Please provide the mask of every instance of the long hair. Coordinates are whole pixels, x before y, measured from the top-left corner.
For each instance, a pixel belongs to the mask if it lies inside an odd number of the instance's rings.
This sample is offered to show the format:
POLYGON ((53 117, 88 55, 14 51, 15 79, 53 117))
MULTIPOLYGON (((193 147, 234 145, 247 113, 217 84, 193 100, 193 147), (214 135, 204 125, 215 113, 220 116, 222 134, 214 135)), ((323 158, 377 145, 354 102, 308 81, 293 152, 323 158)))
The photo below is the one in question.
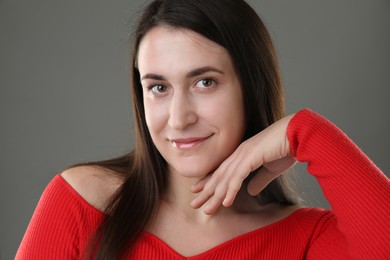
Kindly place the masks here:
MULTIPOLYGON (((140 43, 149 30, 157 26, 167 26, 173 28, 185 28, 198 33, 224 47, 230 55, 240 80, 242 88, 245 110, 246 131, 243 139, 248 139, 284 116, 284 100, 283 89, 275 51, 270 37, 262 21, 253 9, 243 0, 155 0, 146 7, 138 22, 132 35, 131 78, 131 84, 132 104, 134 113, 135 137, 135 147, 133 151, 121 157, 105 161, 88 163, 82 165, 96 165, 107 168, 124 178, 122 186, 112 197, 105 212, 105 217, 88 245, 89 256, 98 259, 118 259, 129 253, 133 248, 135 243, 142 235, 144 229, 152 222, 159 205, 159 200, 167 185, 167 165, 153 143, 147 127, 145 118, 143 96, 139 72, 137 68, 137 54, 140 43)), ((273 202, 288 205, 296 204, 295 196, 289 187, 283 175, 272 182, 258 195, 259 203, 265 204, 273 202)))

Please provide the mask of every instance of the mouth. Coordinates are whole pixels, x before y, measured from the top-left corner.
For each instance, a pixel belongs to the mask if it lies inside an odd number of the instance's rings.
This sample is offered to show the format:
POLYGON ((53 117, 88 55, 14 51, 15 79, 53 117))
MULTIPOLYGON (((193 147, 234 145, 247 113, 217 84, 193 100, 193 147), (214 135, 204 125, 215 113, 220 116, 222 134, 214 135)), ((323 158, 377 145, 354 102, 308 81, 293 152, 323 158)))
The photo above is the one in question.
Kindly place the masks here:
POLYGON ((205 137, 196 137, 186 138, 170 139, 169 141, 172 143, 173 147, 182 150, 189 150, 194 148, 198 146, 211 137, 213 134, 210 135, 205 137))

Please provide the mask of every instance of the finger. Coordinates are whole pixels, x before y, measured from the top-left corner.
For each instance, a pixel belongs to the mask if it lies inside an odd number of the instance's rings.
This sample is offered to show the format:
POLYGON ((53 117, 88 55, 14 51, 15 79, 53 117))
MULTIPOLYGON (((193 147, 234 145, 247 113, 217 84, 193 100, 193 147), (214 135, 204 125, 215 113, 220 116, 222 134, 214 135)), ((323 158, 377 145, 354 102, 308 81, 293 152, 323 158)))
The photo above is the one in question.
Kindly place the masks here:
POLYGON ((241 187, 242 183, 242 180, 240 183, 236 184, 232 184, 230 185, 225 198, 222 203, 224 207, 230 207, 233 203, 241 187))
POLYGON ((248 158, 242 158, 243 152, 242 154, 242 148, 236 151, 236 153, 229 157, 230 161, 225 161, 224 165, 215 172, 217 177, 219 175, 223 176, 216 182, 216 194, 213 195, 212 202, 210 202, 211 207, 216 210, 221 204, 225 207, 229 207, 233 204, 237 194, 239 191, 245 178, 248 176, 251 170, 248 167, 249 163, 247 162, 248 158))
POLYGON ((248 162, 248 158, 242 157, 246 154, 244 151, 243 146, 240 146, 232 155, 228 157, 212 175, 206 180, 201 180, 198 185, 196 184, 193 188, 194 191, 201 191, 197 199, 196 199, 190 203, 194 208, 198 208, 207 203, 204 210, 206 214, 214 214, 218 208, 222 203, 226 208, 232 205, 237 194, 242 184, 243 180, 247 177, 250 172, 250 167, 248 168, 249 163, 248 162), (203 190, 200 189, 204 186, 203 190))
POLYGON ((282 174, 295 165, 297 161, 293 156, 287 156, 282 158, 268 163, 264 163, 262 168, 260 170, 252 179, 249 183, 247 189, 250 195, 254 196, 261 192, 270 182, 282 174))
POLYGON ((212 175, 210 174, 203 178, 199 181, 191 186, 191 192, 196 193, 197 193, 203 190, 205 186, 205 185, 210 179, 212 175))
POLYGON ((201 189, 201 190, 198 197, 191 202, 191 206, 194 208, 199 208, 205 204, 215 193, 217 189, 222 190, 221 187, 223 187, 224 179, 226 179, 226 169, 225 165, 228 164, 225 162, 223 163, 222 163, 218 169, 201 180, 198 183, 194 184, 193 188, 195 191, 201 189))
POLYGON ((294 157, 290 156, 287 156, 273 161, 271 162, 265 163, 262 165, 270 171, 277 173, 281 173, 286 171, 295 165, 297 161, 296 160, 294 157))
POLYGON ((215 213, 221 205, 226 196, 226 192, 227 188, 219 187, 214 194, 207 203, 204 210, 204 213, 208 215, 211 215, 215 213))
POLYGON ((247 189, 248 193, 252 196, 254 196, 260 193, 269 183, 280 175, 281 174, 277 173, 271 171, 264 167, 251 179, 251 180, 248 184, 247 189))
POLYGON ((209 178, 212 180, 208 180, 204 186, 203 190, 200 193, 198 197, 191 202, 191 206, 194 208, 199 208, 207 202, 214 194, 216 185, 214 183, 213 178, 209 178))
POLYGON ((196 198, 190 203, 191 207, 192 207, 196 209, 200 208, 201 206, 205 204, 207 200, 208 200, 212 197, 212 193, 211 195, 205 195, 201 194, 200 196, 196 198))
POLYGON ((202 191, 204 187, 205 186, 199 183, 197 183, 195 184, 191 187, 191 192, 194 193, 198 193, 202 191))
POLYGON ((230 181, 228 187, 227 193, 225 198, 223 202, 224 207, 229 207, 233 204, 236 197, 241 188, 243 182, 245 178, 249 175, 250 171, 251 170, 244 169, 246 170, 239 170, 239 168, 235 171, 237 172, 230 181))
POLYGON ((253 169, 250 168, 255 166, 251 166, 249 157, 248 156, 244 158, 239 158, 235 166, 231 171, 232 171, 231 177, 228 184, 228 188, 225 199, 224 198, 223 204, 225 207, 229 207, 233 204, 236 197, 241 188, 244 181, 248 176, 252 170, 253 169))

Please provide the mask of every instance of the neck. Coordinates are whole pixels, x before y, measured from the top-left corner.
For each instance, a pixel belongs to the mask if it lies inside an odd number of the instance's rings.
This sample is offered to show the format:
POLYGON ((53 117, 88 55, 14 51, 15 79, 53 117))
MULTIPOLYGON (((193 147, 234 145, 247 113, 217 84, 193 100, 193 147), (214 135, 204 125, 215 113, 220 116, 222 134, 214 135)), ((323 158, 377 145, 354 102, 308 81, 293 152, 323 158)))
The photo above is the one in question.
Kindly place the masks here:
POLYGON ((219 215, 219 211, 217 214, 211 216, 207 215, 203 212, 203 207, 196 209, 192 208, 190 204, 192 200, 196 198, 199 195, 191 192, 191 186, 196 183, 201 179, 199 178, 192 178, 184 177, 178 174, 171 172, 169 176, 169 181, 167 189, 165 193, 162 198, 161 206, 169 208, 169 210, 181 215, 190 220, 198 223, 202 223, 207 222, 219 215))
POLYGON ((201 178, 188 178, 170 171, 168 186, 166 192, 163 194, 160 206, 162 210, 167 210, 171 214, 173 213, 178 216, 181 216, 190 221, 200 224, 205 224, 230 215, 240 213, 245 213, 251 211, 260 207, 255 198, 250 196, 244 188, 238 193, 234 204, 230 207, 226 208, 221 205, 217 212, 213 215, 206 215, 204 212, 204 206, 198 209, 192 208, 190 204, 192 200, 196 198, 199 194, 192 193, 190 188, 194 184, 198 182, 201 178))

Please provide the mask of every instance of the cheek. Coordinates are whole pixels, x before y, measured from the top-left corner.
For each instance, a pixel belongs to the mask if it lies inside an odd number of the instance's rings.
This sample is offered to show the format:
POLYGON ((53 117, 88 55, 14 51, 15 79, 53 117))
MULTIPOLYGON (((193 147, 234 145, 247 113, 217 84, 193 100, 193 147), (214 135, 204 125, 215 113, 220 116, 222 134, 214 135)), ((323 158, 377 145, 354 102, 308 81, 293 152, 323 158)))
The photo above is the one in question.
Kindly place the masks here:
POLYGON ((241 93, 232 92, 219 99, 212 102, 212 109, 210 106, 207 110, 209 114, 214 120, 218 125, 224 129, 229 129, 230 127, 232 133, 241 132, 241 128, 245 128, 245 119, 243 102, 241 98, 241 93))
POLYGON ((145 117, 147 126, 151 135, 153 139, 155 139, 155 135, 161 131, 164 128, 166 120, 166 116, 163 109, 159 106, 153 103, 154 102, 149 102, 145 101, 144 105, 145 117))

